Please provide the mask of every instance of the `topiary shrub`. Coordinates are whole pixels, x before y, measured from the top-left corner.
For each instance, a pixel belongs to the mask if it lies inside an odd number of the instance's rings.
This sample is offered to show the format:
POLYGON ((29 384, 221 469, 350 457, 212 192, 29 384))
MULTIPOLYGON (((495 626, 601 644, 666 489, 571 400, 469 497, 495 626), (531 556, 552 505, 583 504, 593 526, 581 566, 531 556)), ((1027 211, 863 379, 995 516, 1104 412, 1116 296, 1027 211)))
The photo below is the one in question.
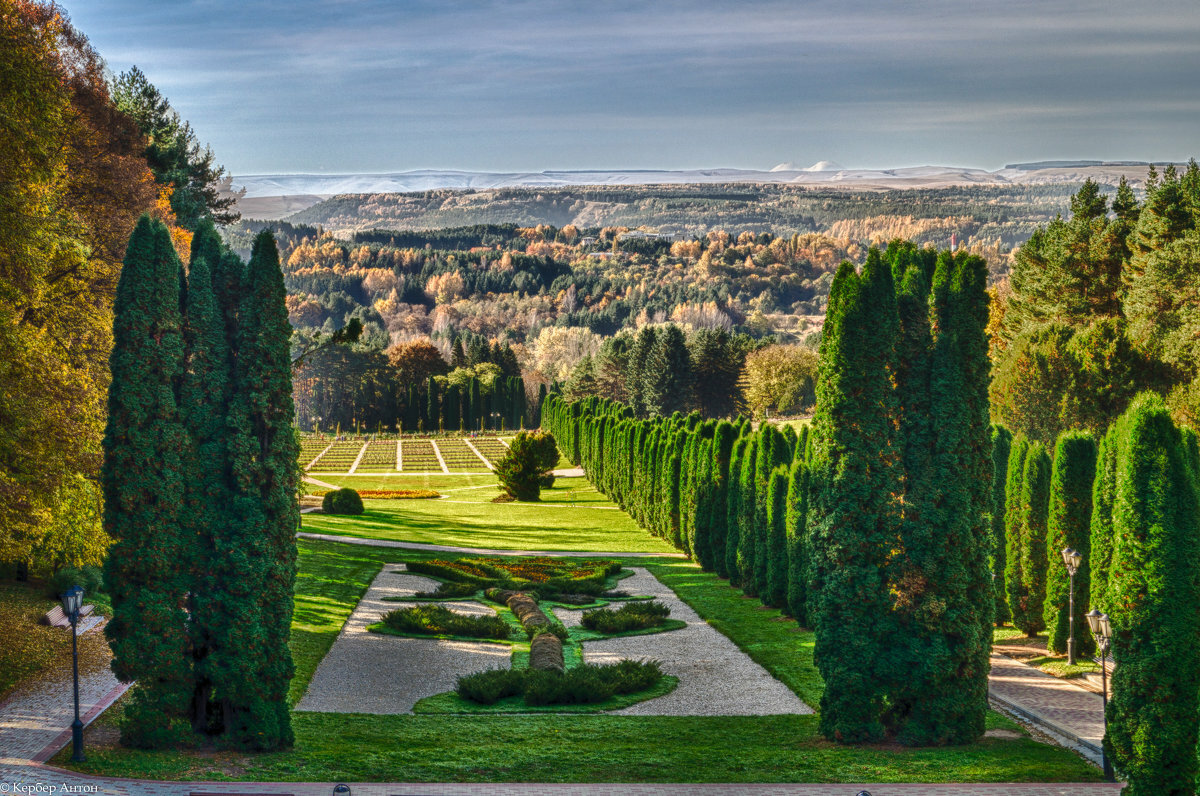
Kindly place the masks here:
POLYGON ((612 634, 660 626, 664 623, 670 612, 669 607, 656 601, 628 602, 616 609, 607 609, 601 608, 585 611, 582 616, 581 624, 587 629, 602 633, 612 634))
POLYGON ((603 665, 584 664, 565 671, 549 669, 489 670, 459 678, 455 691, 461 698, 483 704, 492 704, 505 697, 523 695, 526 705, 587 704, 601 702, 613 696, 636 693, 649 689, 659 683, 663 676, 659 662, 623 660, 615 664, 603 665))
POLYGON ((520 432, 511 442, 509 451, 496 465, 496 473, 502 487, 507 494, 520 501, 538 501, 543 483, 553 485, 553 477, 550 472, 558 460, 559 454, 553 435, 543 432, 520 432))
POLYGON ((343 488, 327 492, 322 499, 322 511, 327 514, 348 515, 361 515, 364 511, 362 500, 357 491, 351 488, 343 488))
POLYGON ((510 639, 510 626, 500 616, 471 616, 457 613, 443 606, 423 605, 409 608, 392 610, 382 616, 382 625, 397 632, 424 635, 444 635, 501 640, 510 639))

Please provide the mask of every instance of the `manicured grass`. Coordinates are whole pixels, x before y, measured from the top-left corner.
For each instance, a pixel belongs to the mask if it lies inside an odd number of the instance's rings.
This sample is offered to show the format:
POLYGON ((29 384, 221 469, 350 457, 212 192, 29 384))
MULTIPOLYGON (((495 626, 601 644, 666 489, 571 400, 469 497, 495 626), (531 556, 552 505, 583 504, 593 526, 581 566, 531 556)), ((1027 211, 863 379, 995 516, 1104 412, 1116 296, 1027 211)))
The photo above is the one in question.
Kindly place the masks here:
MULTIPOLYGON (((604 715, 474 716, 395 716, 295 713, 296 746, 292 751, 267 754, 149 752, 88 746, 88 761, 72 768, 111 775, 181 780, 484 782, 1008 782, 1100 781, 1100 772, 1072 753, 1025 738, 987 739, 970 746, 917 749, 888 746, 840 746, 820 739, 815 716, 721 717, 649 717, 604 715)), ((70 765, 67 749, 52 764, 70 765)))
MULTIPOLYGON (((351 476, 313 475, 312 478, 339 487, 349 487, 357 490, 380 489, 430 489, 452 495, 464 493, 460 491, 449 491, 470 487, 485 487, 497 484, 497 479, 492 474, 442 474, 424 475, 408 474, 386 475, 357 474, 351 476)), ((324 490, 324 487, 306 483, 306 487, 310 492, 324 490)), ((498 486, 496 491, 482 490, 470 490, 489 492, 489 499, 498 493, 498 486)))
POLYGON ((576 502, 587 496, 590 506, 614 505, 594 492, 584 492, 582 479, 560 479, 552 490, 544 490, 543 504, 490 503, 481 489, 450 493, 452 500, 400 501, 363 501, 367 511, 361 516, 340 516, 308 514, 302 516, 302 531, 382 539, 471 547, 522 550, 674 553, 670 545, 642 530, 622 511, 564 505, 569 491, 576 502))

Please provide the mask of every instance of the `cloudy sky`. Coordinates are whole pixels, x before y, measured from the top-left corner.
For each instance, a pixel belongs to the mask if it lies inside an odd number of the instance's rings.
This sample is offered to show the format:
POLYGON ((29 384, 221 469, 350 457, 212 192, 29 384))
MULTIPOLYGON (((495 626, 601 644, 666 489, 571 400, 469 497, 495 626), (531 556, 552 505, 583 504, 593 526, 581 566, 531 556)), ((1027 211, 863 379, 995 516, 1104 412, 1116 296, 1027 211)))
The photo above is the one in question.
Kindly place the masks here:
POLYGON ((138 64, 235 174, 294 172, 374 172, 431 168, 485 171, 720 167, 769 168, 785 160, 803 165, 827 158, 852 168, 938 164, 997 169, 1009 162, 1066 158, 1182 161, 1200 152, 1200 4, 1193 0, 1135 3, 1122 0, 856 0, 763 2, 694 0, 460 2, 456 0, 59 0, 116 72, 138 64))

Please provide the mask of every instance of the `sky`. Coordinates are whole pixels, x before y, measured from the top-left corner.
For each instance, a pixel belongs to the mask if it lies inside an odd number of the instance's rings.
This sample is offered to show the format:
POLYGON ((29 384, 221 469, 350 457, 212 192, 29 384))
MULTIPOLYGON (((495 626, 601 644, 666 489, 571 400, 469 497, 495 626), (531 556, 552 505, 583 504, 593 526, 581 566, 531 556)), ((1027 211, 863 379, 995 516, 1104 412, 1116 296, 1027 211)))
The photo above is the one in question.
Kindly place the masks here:
POLYGON ((115 73, 138 65, 233 174, 390 172, 428 168, 502 172, 574 169, 770 168, 783 161, 804 165, 829 159, 849 168, 884 168, 932 164, 997 169, 1008 163, 1048 159, 1183 160, 1200 153, 1200 3, 1190 0, 1137 3, 1124 0, 898 0, 770 1, 585 0, 490 2, 447 0, 59 0, 76 26, 87 35, 115 73))

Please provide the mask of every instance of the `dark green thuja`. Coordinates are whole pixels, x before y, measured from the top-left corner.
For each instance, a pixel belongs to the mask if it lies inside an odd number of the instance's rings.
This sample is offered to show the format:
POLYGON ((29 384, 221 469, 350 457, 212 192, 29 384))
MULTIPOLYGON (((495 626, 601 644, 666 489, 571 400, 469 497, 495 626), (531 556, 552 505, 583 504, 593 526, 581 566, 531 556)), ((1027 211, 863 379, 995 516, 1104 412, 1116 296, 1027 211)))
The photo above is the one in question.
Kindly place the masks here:
POLYGON ((194 691, 191 648, 184 608, 191 581, 192 545, 183 536, 180 512, 185 498, 187 433, 179 417, 176 389, 183 372, 184 344, 180 308, 180 264, 166 226, 143 215, 129 240, 114 303, 113 345, 102 473, 105 530, 115 539, 105 564, 105 578, 114 611, 105 631, 113 652, 112 669, 121 682, 136 681, 123 714, 121 741, 127 745, 150 749, 175 743, 190 711, 194 691))
POLYGON ((1044 608, 1048 562, 1046 546, 1050 488, 1051 460, 1039 443, 1035 442, 1030 445, 1025 457, 1020 496, 1020 564, 1019 597, 1015 604, 1010 602, 1014 625, 1032 638, 1045 629, 1044 608))
MULTIPOLYGON (((915 401, 919 414, 928 405, 928 424, 906 416, 910 408, 902 404, 905 458, 909 465, 901 534, 902 559, 896 563, 893 577, 899 635, 894 660, 907 662, 896 675, 888 719, 899 741, 911 745, 959 744, 977 740, 985 731, 992 609, 991 582, 988 566, 992 458, 987 399, 988 384, 986 263, 980 257, 938 254, 930 298, 931 346, 929 350, 927 402, 915 401)), ((911 351, 908 357, 919 364, 921 358, 911 351)), ((909 322, 920 325, 919 312, 909 322)), ((912 384, 909 392, 919 392, 919 384, 912 384)))
POLYGON ((1194 437, 1177 429, 1159 395, 1141 394, 1118 422, 1121 437, 1113 508, 1114 540, 1107 592, 1113 636, 1114 670, 1105 746, 1117 769, 1128 781, 1127 792, 1135 796, 1194 793, 1197 776, 1197 716, 1200 687, 1200 612, 1200 499, 1194 437))
POLYGON ((797 455, 794 459, 790 470, 786 503, 785 522, 788 572, 787 577, 787 612, 803 627, 808 627, 807 592, 809 545, 807 536, 809 477, 807 464, 802 456, 797 455))
POLYGON ((187 473, 182 526, 187 542, 193 586, 189 589, 189 607, 193 618, 189 625, 196 681, 191 713, 194 730, 201 733, 215 729, 209 709, 219 672, 213 670, 209 656, 215 639, 209 634, 223 623, 225 585, 215 578, 217 550, 213 542, 230 520, 229 459, 225 441, 228 406, 231 393, 231 361, 227 341, 224 308, 218 304, 212 265, 221 263, 224 254, 218 235, 210 220, 202 221, 193 237, 186 295, 185 348, 187 361, 180 388, 180 413, 191 442, 186 451, 187 473))
POLYGON ((768 481, 767 500, 767 543, 764 557, 767 562, 767 577, 762 600, 768 605, 787 609, 788 583, 789 570, 788 565, 788 544, 786 518, 789 475, 787 466, 781 464, 772 470, 768 481))
POLYGON ((785 436, 772 424, 764 424, 761 430, 756 471, 754 538, 755 551, 753 561, 755 588, 765 605, 782 608, 786 598, 786 580, 780 580, 776 591, 771 588, 772 547, 777 543, 780 550, 784 549, 782 534, 776 541, 772 540, 774 524, 771 517, 772 505, 770 490, 771 479, 777 467, 788 465, 791 461, 791 447, 785 436))
POLYGON ((895 425, 894 342, 898 335, 898 319, 891 273, 873 250, 860 277, 852 264, 843 261, 833 280, 821 346, 817 388, 817 410, 813 424, 812 493, 810 507, 810 619, 815 629, 815 662, 826 684, 820 706, 820 730, 825 737, 842 742, 861 742, 881 739, 885 729, 882 719, 889 690, 896 677, 885 651, 895 638, 887 573, 889 559, 898 544, 896 497, 902 490, 895 425))
POLYGON ((1097 455, 1096 443, 1091 434, 1084 432, 1064 432, 1056 442, 1051 481, 1047 550, 1049 564, 1044 611, 1049 651, 1066 654, 1070 627, 1070 580, 1061 553, 1064 548, 1073 548, 1083 557, 1074 578, 1074 642, 1077 655, 1091 655, 1095 645, 1087 626, 1088 596, 1090 589, 1090 528, 1093 483, 1095 478, 1097 455))
POLYGON ((1089 546, 1090 594, 1089 605, 1107 614, 1110 607, 1106 593, 1113 548, 1113 509, 1116 491, 1116 476, 1121 434, 1115 421, 1100 441, 1097 457, 1096 476, 1093 483, 1092 510, 1090 525, 1089 546))
POLYGON ((751 596, 758 596, 757 583, 755 579, 756 523, 758 503, 757 468, 759 461, 758 451, 762 443, 760 434, 752 434, 744 454, 739 486, 740 492, 739 502, 737 554, 738 582, 744 593, 751 596))
POLYGON ((715 428, 712 448, 711 483, 712 491, 708 507, 708 546, 701 551, 707 556, 707 561, 702 557, 701 563, 722 577, 729 577, 725 563, 725 547, 728 524, 728 509, 730 473, 732 469, 732 452, 736 437, 736 432, 732 424, 722 420, 715 428))
POLYGON ((738 550, 740 538, 740 526, 742 491, 741 485, 743 473, 747 463, 747 452, 751 442, 748 437, 742 436, 737 438, 732 449, 731 460, 728 479, 726 514, 727 519, 724 568, 731 585, 739 585, 741 580, 738 564, 738 550))
POLYGON ((1005 497, 1008 462, 1012 445, 1012 433, 1002 425, 992 426, 993 474, 991 489, 992 499, 991 514, 992 548, 991 569, 993 580, 994 612, 994 622, 998 627, 1011 620, 1005 585, 1006 553, 1005 530, 1005 497))
POLYGON ((299 483, 298 444, 292 429, 294 418, 289 342, 291 333, 285 301, 286 294, 275 241, 268 231, 256 237, 241 297, 234 392, 229 415, 228 436, 234 493, 228 534, 215 545, 220 549, 237 552, 221 557, 219 576, 224 583, 238 585, 228 590, 226 635, 220 650, 214 652, 214 667, 222 673, 214 695, 221 701, 226 738, 244 748, 275 749, 288 747, 294 742, 286 696, 294 669, 288 643, 291 623, 296 562, 295 534, 300 522, 297 495, 299 483))
POLYGON ((1021 493, 1024 474, 1025 462, 1029 449, 1029 441, 1022 435, 1018 435, 1013 440, 1007 466, 1005 493, 1005 571, 1004 578, 1010 618, 1016 617, 1017 608, 1024 599, 1023 576, 1021 549, 1023 534, 1021 504, 1021 493))

